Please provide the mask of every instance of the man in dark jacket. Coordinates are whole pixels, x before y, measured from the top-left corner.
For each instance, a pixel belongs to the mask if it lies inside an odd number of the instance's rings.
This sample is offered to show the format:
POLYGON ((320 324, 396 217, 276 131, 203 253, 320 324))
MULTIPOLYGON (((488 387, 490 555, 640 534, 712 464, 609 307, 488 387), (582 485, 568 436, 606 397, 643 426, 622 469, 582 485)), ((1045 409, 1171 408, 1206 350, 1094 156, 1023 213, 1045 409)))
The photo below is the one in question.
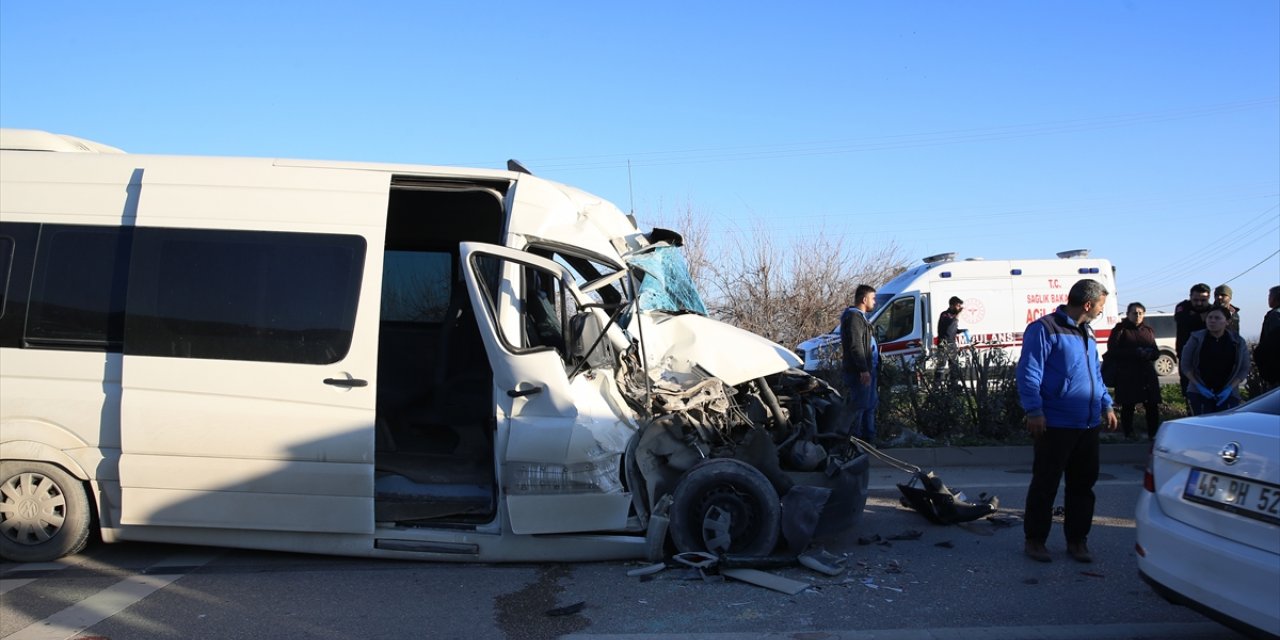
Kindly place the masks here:
POLYGON ((1026 555, 1040 562, 1053 561, 1045 545, 1052 525, 1052 510, 1060 482, 1065 474, 1064 526, 1068 555, 1080 562, 1093 562, 1086 542, 1092 523, 1095 499, 1093 488, 1099 474, 1099 426, 1104 424, 1109 432, 1117 429, 1117 419, 1112 409, 1112 400, 1102 380, 1097 346, 1089 322, 1102 315, 1109 291, 1098 281, 1087 279, 1076 282, 1069 291, 1066 305, 1028 325, 1024 333, 1022 352, 1017 366, 1017 386, 1022 407, 1026 412, 1027 429, 1034 438, 1033 473, 1025 504, 1024 527, 1026 555))
POLYGON ((1240 320, 1238 308, 1231 304, 1231 301, 1233 293, 1231 288, 1226 284, 1222 284, 1214 289, 1214 304, 1223 307, 1228 313, 1228 329, 1239 336, 1240 330, 1240 320))
MULTIPOLYGON (((937 345, 939 354, 946 362, 946 369, 951 377, 952 384, 958 384, 962 378, 962 374, 959 364, 957 340, 958 326, 958 316, 963 310, 963 299, 953 295, 949 300, 949 307, 940 314, 936 327, 937 345)), ((944 369, 941 362, 935 372, 935 382, 940 382, 943 374, 944 369)))
POLYGON ((956 296, 952 296, 949 300, 949 307, 941 313, 937 325, 936 333, 940 347, 942 344, 953 345, 956 340, 958 329, 958 317, 963 309, 963 300, 956 296))
POLYGON ((840 330, 842 349, 843 377, 848 391, 846 400, 851 414, 851 434, 875 444, 875 416, 878 397, 876 386, 878 353, 868 316, 874 310, 876 289, 868 285, 862 284, 856 287, 854 305, 846 309, 841 317, 840 330))
POLYGON ((1259 339, 1254 351, 1254 361, 1263 380, 1272 388, 1280 386, 1280 285, 1270 288, 1268 298, 1269 311, 1265 314, 1259 339))
MULTIPOLYGON (((1191 287, 1188 299, 1181 302, 1175 307, 1174 316, 1176 328, 1175 350, 1180 362, 1183 349, 1192 332, 1205 329, 1204 317, 1210 308, 1210 287, 1204 283, 1197 283, 1191 287)), ((1188 381, 1186 377, 1180 374, 1180 389, 1185 398, 1188 381)))

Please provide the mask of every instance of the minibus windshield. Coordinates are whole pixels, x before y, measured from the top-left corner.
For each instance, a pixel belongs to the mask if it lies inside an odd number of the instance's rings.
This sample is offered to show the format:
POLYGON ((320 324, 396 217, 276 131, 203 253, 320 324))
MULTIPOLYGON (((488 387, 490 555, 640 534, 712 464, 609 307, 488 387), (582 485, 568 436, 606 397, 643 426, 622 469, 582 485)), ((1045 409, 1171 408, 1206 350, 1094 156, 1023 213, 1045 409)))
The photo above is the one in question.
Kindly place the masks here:
POLYGON ((694 283, 686 261, 679 247, 666 245, 628 257, 626 261, 638 275, 639 281, 637 304, 640 310, 665 311, 671 313, 693 313, 704 316, 708 315, 704 302, 694 283))

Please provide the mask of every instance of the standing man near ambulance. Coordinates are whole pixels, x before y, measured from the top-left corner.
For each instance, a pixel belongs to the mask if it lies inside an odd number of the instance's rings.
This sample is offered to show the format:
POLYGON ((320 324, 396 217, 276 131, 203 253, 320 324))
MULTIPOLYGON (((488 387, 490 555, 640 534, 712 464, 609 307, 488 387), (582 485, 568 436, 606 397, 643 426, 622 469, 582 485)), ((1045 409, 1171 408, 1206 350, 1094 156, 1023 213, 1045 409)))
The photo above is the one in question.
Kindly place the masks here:
POLYGON ((1093 489, 1099 474, 1099 425, 1112 432, 1118 427, 1111 398, 1101 377, 1099 355, 1090 322, 1101 315, 1109 292, 1101 283, 1087 278, 1076 282, 1068 292, 1067 304, 1027 326, 1017 370, 1017 384, 1021 404, 1027 415, 1027 427, 1034 440, 1033 473, 1026 500, 1024 526, 1026 556, 1041 562, 1053 561, 1045 545, 1052 525, 1052 511, 1060 483, 1065 474, 1064 527, 1068 555, 1080 563, 1093 562, 1086 540, 1091 528, 1095 501, 1093 489))
MULTIPOLYGON (((945 361, 952 385, 958 385, 962 379, 962 374, 959 364, 957 338, 959 330, 958 319, 964 304, 963 300, 957 296, 952 296, 949 300, 949 307, 941 313, 936 325, 937 345, 940 356, 945 361)), ((943 375, 943 367, 941 361, 935 371, 935 383, 940 383, 943 375)))
POLYGON ((874 311, 876 290, 869 285, 861 284, 855 290, 854 305, 846 309, 841 316, 840 331, 842 350, 842 372, 847 391, 846 404, 850 411, 851 434, 873 444, 876 438, 875 417, 878 400, 877 383, 878 349, 868 317, 874 311))

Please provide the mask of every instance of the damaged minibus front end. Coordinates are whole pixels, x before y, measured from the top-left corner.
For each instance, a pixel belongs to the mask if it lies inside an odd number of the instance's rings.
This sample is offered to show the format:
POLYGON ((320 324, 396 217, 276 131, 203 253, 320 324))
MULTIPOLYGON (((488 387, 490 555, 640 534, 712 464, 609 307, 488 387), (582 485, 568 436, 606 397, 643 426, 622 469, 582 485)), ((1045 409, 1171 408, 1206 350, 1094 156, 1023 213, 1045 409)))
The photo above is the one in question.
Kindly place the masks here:
POLYGON ((493 361, 496 386, 506 392, 498 412, 506 417, 506 447, 498 450, 508 528, 515 534, 645 534, 647 556, 656 558, 669 549, 761 556, 780 552, 800 554, 812 539, 848 530, 859 522, 867 497, 869 456, 850 440, 841 396, 825 382, 799 369, 799 359, 780 345, 709 317, 682 257, 680 235, 662 229, 642 234, 621 215, 591 218, 582 208, 562 226, 523 230, 524 251, 465 242, 461 251, 474 299, 485 302, 476 314, 511 352, 542 358, 540 365, 493 361), (502 318, 495 309, 523 306, 521 313, 502 318))
POLYGON ((645 367, 631 350, 619 357, 619 386, 638 417, 639 430, 625 459, 628 485, 650 526, 664 521, 676 549, 754 556, 769 555, 779 547, 798 555, 814 537, 845 531, 856 524, 866 503, 868 456, 849 440, 841 398, 827 383, 798 369, 799 363, 791 352, 761 337, 707 317, 679 250, 680 237, 657 229, 646 238, 657 241, 625 258, 638 284, 636 329, 645 367))

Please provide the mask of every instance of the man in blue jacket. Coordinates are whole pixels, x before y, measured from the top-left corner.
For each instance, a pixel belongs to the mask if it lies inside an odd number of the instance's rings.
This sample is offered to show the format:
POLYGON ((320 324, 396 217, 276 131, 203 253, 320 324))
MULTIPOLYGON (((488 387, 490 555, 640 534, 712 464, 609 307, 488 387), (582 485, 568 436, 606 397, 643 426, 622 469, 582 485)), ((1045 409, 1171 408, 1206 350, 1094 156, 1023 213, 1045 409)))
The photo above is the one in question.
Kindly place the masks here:
POLYGON ((1099 473, 1099 426, 1104 424, 1109 432, 1118 428, 1111 398, 1101 378, 1099 353, 1089 322, 1101 316, 1109 291, 1099 282, 1087 278, 1074 284, 1068 293, 1067 304, 1026 326, 1017 372, 1017 385, 1022 407, 1026 412, 1027 427, 1034 440, 1033 474, 1026 499, 1024 525, 1026 555, 1038 561, 1049 563, 1052 559, 1045 545, 1052 523, 1052 510, 1060 482, 1065 474, 1064 527, 1068 554, 1080 563, 1093 561, 1086 540, 1092 524, 1095 500, 1093 489, 1099 473))

